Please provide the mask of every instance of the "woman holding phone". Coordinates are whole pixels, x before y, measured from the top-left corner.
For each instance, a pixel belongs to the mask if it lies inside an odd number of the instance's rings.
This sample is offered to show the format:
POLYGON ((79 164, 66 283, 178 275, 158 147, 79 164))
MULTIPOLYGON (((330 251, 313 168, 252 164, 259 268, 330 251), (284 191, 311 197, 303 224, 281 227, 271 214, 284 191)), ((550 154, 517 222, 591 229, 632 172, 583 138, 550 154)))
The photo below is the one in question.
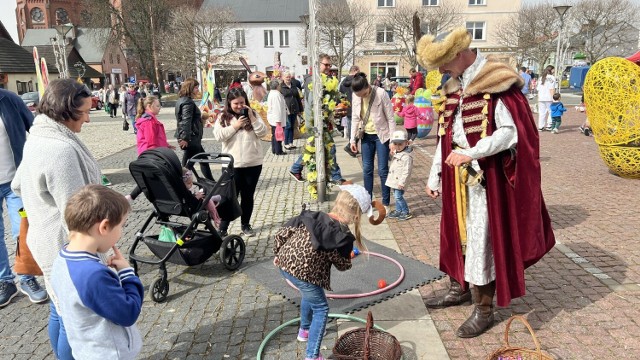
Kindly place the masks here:
MULTIPOLYGON (((268 130, 261 117, 248 106, 249 102, 247 95, 241 88, 232 88, 227 94, 225 107, 215 124, 213 130, 214 139, 222 143, 222 153, 227 153, 233 155, 236 174, 234 178, 236 190, 240 198, 240 205, 242 210, 241 223, 242 232, 247 236, 254 236, 255 232, 250 224, 251 215, 253 211, 255 190, 261 173, 264 154, 260 138, 267 134, 268 130)), ((230 222, 222 221, 220 227, 220 233, 223 237, 227 235, 230 222)))

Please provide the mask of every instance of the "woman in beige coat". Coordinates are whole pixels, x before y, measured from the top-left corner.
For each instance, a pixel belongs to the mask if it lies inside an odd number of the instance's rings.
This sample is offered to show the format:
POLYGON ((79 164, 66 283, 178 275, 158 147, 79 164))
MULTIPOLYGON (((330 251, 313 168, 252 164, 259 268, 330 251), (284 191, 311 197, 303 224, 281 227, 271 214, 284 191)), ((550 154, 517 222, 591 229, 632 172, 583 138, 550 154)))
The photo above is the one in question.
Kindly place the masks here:
MULTIPOLYGON (((240 88, 233 88, 227 93, 225 108, 214 125, 213 134, 215 140, 222 142, 222 153, 232 154, 234 161, 235 175, 234 179, 237 192, 240 196, 242 213, 241 218, 241 230, 247 236, 254 236, 255 233, 250 224, 250 219, 253 211, 255 190, 261 173, 264 154, 260 138, 266 135, 268 130, 261 117, 248 106, 249 102, 246 93, 240 88)), ((222 221, 220 227, 220 233, 223 237, 227 235, 229 225, 229 221, 222 221)))
POLYGON ((385 185, 389 170, 389 142, 390 136, 395 130, 395 123, 392 103, 386 91, 379 87, 369 85, 365 73, 359 73, 354 76, 351 87, 353 92, 352 105, 352 120, 350 142, 352 151, 357 153, 357 140, 361 141, 361 148, 363 167, 364 187, 372 196, 373 186, 373 163, 377 152, 378 164, 378 172, 382 186, 382 203, 387 208, 390 203, 390 188, 385 185), (361 139, 356 139, 360 129, 364 131, 361 139), (368 118, 366 118, 368 108, 371 107, 368 118), (370 96, 374 94, 372 101, 370 96))

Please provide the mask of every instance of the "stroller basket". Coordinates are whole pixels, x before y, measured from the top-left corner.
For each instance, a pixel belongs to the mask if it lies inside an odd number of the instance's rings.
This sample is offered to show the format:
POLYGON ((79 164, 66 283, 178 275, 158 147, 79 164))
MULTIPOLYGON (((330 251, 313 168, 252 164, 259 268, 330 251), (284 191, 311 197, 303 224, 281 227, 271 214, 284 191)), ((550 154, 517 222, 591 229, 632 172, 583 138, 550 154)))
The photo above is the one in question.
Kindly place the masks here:
MULTIPOLYGON (((179 265, 192 266, 202 264, 220 249, 220 241, 216 241, 213 235, 207 232, 197 231, 192 239, 185 241, 183 245, 178 248, 167 260, 168 262, 179 265)), ((175 243, 159 241, 156 234, 151 236, 145 236, 143 241, 155 256, 161 259, 165 257, 173 247, 175 243)))

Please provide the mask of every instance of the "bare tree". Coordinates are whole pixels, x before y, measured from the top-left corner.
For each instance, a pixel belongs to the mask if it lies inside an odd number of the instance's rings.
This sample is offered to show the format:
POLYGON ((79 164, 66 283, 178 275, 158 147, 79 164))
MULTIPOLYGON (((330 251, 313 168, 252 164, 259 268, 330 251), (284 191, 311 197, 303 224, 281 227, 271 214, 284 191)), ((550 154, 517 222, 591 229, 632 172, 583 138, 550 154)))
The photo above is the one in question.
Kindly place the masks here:
POLYGON ((534 61, 539 69, 547 62, 550 56, 555 50, 555 42, 558 36, 559 22, 558 15, 549 2, 523 6, 519 12, 513 15, 499 26, 496 35, 500 44, 504 46, 512 48, 512 52, 520 65, 526 60, 530 60, 534 61))
POLYGON ((371 40, 370 34, 374 27, 374 21, 369 9, 361 2, 353 2, 350 6, 346 1, 322 0, 317 17, 317 21, 319 25, 317 30, 321 49, 329 49, 329 55, 333 55, 340 77, 342 76, 342 70, 345 64, 353 62, 356 52, 356 48, 364 46, 371 40))
POLYGON ((619 56, 637 50, 638 38, 638 29, 632 26, 636 21, 638 13, 638 7, 632 1, 626 0, 610 1, 588 0, 582 0, 569 10, 569 16, 576 25, 574 29, 575 37, 581 37, 583 50, 591 64, 605 56, 619 56))
MULTIPOLYGON (((92 10, 87 14, 85 21, 92 26, 112 27, 113 35, 117 39, 129 62, 134 58, 140 68, 140 74, 153 78, 154 82, 159 83, 160 78, 159 71, 159 41, 169 29, 164 26, 169 23, 170 17, 177 7, 176 2, 171 0, 144 0, 115 2, 111 0, 83 0, 83 8, 92 10)), ((190 0, 184 0, 181 4, 196 4, 190 0)))
POLYGON ((232 61, 237 61, 238 49, 244 47, 244 35, 240 27, 236 20, 235 14, 231 8, 218 6, 196 9, 190 6, 186 6, 178 9, 171 17, 169 24, 170 31, 166 33, 162 45, 161 57, 163 62, 170 67, 184 72, 188 72, 197 68, 203 70, 207 68, 209 63, 223 63, 231 61, 231 57, 237 57, 232 61))
POLYGON ((415 53, 417 42, 421 35, 426 33, 435 35, 448 30, 459 24, 462 18, 460 6, 453 2, 443 2, 438 6, 430 6, 412 5, 405 2, 398 2, 395 8, 391 9, 385 17, 383 24, 388 28, 392 28, 394 41, 393 42, 396 49, 400 51, 402 59, 410 64, 413 69, 418 65, 415 53), (415 34, 413 23, 414 14, 420 19, 421 34, 415 34))

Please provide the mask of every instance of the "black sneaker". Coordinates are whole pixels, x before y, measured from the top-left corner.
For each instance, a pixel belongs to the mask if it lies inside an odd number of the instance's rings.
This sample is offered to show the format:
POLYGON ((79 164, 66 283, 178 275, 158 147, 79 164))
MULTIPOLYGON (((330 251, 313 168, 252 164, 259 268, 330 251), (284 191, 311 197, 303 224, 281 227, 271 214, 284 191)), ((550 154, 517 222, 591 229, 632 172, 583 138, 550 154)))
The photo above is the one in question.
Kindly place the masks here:
POLYGON ((388 212, 386 217, 389 218, 398 218, 400 215, 400 213, 395 210, 394 210, 390 212, 388 212))
POLYGON ((295 173, 290 171, 289 174, 298 182, 304 182, 304 180, 301 173, 295 173))
POLYGON ((250 237, 255 236, 255 232, 249 224, 245 224, 247 225, 242 225, 242 231, 245 236, 250 237))
POLYGON ((0 281, 0 308, 5 306, 9 304, 14 297, 18 294, 17 288, 14 282, 10 281, 0 281))

